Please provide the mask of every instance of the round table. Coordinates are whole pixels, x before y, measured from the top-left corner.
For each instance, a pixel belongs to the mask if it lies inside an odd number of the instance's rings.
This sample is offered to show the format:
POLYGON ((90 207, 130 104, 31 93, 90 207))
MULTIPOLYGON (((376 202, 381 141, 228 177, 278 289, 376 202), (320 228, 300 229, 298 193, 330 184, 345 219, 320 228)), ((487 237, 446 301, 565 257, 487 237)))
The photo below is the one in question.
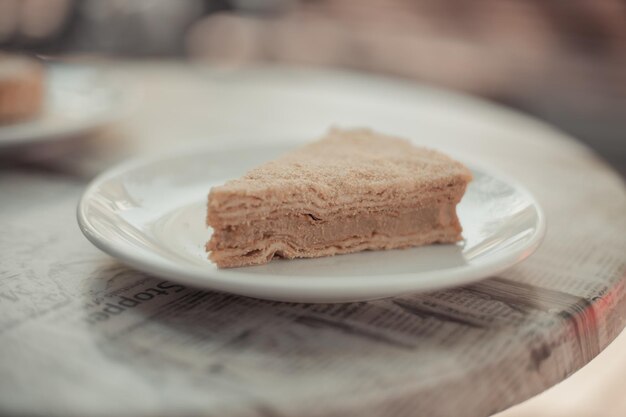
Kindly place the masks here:
POLYGON ((54 148, 25 149, 23 156, 5 157, 0 182, 2 236, 0 243, 0 410, 5 414, 85 415, 346 416, 486 416, 526 399, 557 383, 590 361, 624 329, 626 266, 626 195, 623 182, 587 149, 551 127, 492 104, 408 82, 352 73, 283 68, 219 69, 170 63, 118 64, 101 66, 122 88, 134 91, 134 108, 124 121, 91 139, 60 143, 54 148), (364 126, 410 138, 505 173, 525 184, 536 196, 547 214, 548 232, 540 249, 526 261, 502 274, 465 287, 368 302, 331 305, 286 304, 197 290, 130 270, 93 247, 81 236, 74 219, 75 205, 88 179, 114 162, 133 155, 158 152, 201 140, 211 147, 240 146, 258 142, 312 139, 331 126, 364 126), (41 159, 41 154, 56 150, 55 159, 41 159))

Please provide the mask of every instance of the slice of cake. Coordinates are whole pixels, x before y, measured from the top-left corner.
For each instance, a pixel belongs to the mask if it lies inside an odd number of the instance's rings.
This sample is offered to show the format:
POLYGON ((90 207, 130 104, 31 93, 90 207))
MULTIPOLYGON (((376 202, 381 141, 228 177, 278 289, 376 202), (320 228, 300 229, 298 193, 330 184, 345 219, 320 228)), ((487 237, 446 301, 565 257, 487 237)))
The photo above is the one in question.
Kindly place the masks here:
POLYGON ((242 177, 213 188, 209 192, 207 224, 213 228, 213 234, 206 246, 210 259, 220 267, 235 267, 264 264, 276 257, 289 258, 310 258, 368 250, 403 248, 434 243, 452 243, 461 240, 462 229, 456 214, 456 205, 460 201, 471 178, 471 172, 461 164, 437 151, 415 147, 405 140, 376 133, 366 129, 350 130, 333 129, 322 139, 297 149, 273 161, 255 168, 242 177))
POLYGON ((5 123, 11 123, 34 117, 40 112, 44 101, 44 70, 42 65, 36 59, 23 56, 0 53, 0 124, 5 123))

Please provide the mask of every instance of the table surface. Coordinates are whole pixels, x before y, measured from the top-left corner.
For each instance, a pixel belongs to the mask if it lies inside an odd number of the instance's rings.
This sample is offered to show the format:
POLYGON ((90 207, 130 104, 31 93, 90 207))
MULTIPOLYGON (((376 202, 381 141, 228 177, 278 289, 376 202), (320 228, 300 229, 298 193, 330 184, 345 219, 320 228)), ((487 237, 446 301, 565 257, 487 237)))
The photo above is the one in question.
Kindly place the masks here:
POLYGON ((0 246, 0 409, 4 414, 77 415, 233 415, 240 416, 373 415, 486 416, 539 393, 585 365, 615 338, 626 323, 626 195, 622 181, 587 149, 548 126, 486 103, 410 83, 357 74, 290 69, 213 69, 169 63, 103 65, 116 84, 134 95, 132 110, 122 122, 90 137, 22 149, 0 157, 0 224, 3 231, 0 246), (74 216, 76 203, 89 179, 113 163, 133 155, 157 152, 199 141, 211 146, 238 146, 265 141, 299 141, 319 135, 330 125, 369 127, 407 137, 493 167, 524 183, 536 196, 547 214, 548 232, 540 250, 523 263, 495 277, 465 287, 371 302, 336 305, 283 304, 196 290, 130 270, 91 246, 78 231, 74 216), (119 310, 109 306, 144 292, 154 294, 149 300, 119 310))

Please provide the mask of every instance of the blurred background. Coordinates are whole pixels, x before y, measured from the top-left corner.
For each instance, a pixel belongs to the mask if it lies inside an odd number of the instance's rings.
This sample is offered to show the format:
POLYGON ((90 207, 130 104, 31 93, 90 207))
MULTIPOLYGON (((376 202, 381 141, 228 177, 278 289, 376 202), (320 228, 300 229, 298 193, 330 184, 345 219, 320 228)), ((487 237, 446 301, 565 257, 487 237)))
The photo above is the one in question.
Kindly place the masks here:
POLYGON ((183 59, 230 67, 277 63, 337 67, 402 77, 473 94, 515 108, 544 120, 589 144, 622 174, 626 176, 626 2, 619 0, 476 0, 471 2, 455 0, 36 0, 0 0, 0 49, 32 53, 44 56, 80 56, 140 59, 183 59))

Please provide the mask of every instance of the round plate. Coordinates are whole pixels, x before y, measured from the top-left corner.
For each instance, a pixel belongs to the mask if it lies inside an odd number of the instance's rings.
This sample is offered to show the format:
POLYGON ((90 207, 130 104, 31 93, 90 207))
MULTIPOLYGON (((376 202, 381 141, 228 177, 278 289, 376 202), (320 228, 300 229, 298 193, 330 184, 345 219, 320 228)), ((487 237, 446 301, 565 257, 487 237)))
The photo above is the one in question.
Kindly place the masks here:
POLYGON ((499 272, 528 257, 538 246, 545 231, 544 216, 536 201, 526 190, 510 181, 474 168, 474 177, 457 209, 463 229, 464 242, 454 245, 434 245, 409 249, 385 251, 372 251, 314 259, 275 260, 266 265, 231 269, 219 269, 208 260, 204 247, 211 233, 205 225, 207 195, 211 187, 241 175, 254 166, 274 158, 294 145, 274 145, 265 147, 222 150, 201 149, 170 156, 140 160, 122 165, 96 178, 83 195, 78 207, 78 222, 85 236, 100 249, 128 264, 149 273, 209 289, 274 300, 300 302, 344 302, 388 297, 406 293, 431 290, 471 282, 499 272))
POLYGON ((33 119, 6 125, 0 125, 0 148, 18 145, 23 145, 50 141, 77 135, 104 125, 117 118, 124 103, 122 92, 116 89, 108 78, 101 71, 86 67, 67 65, 51 65, 46 67, 46 91, 44 107, 42 113, 33 119))

